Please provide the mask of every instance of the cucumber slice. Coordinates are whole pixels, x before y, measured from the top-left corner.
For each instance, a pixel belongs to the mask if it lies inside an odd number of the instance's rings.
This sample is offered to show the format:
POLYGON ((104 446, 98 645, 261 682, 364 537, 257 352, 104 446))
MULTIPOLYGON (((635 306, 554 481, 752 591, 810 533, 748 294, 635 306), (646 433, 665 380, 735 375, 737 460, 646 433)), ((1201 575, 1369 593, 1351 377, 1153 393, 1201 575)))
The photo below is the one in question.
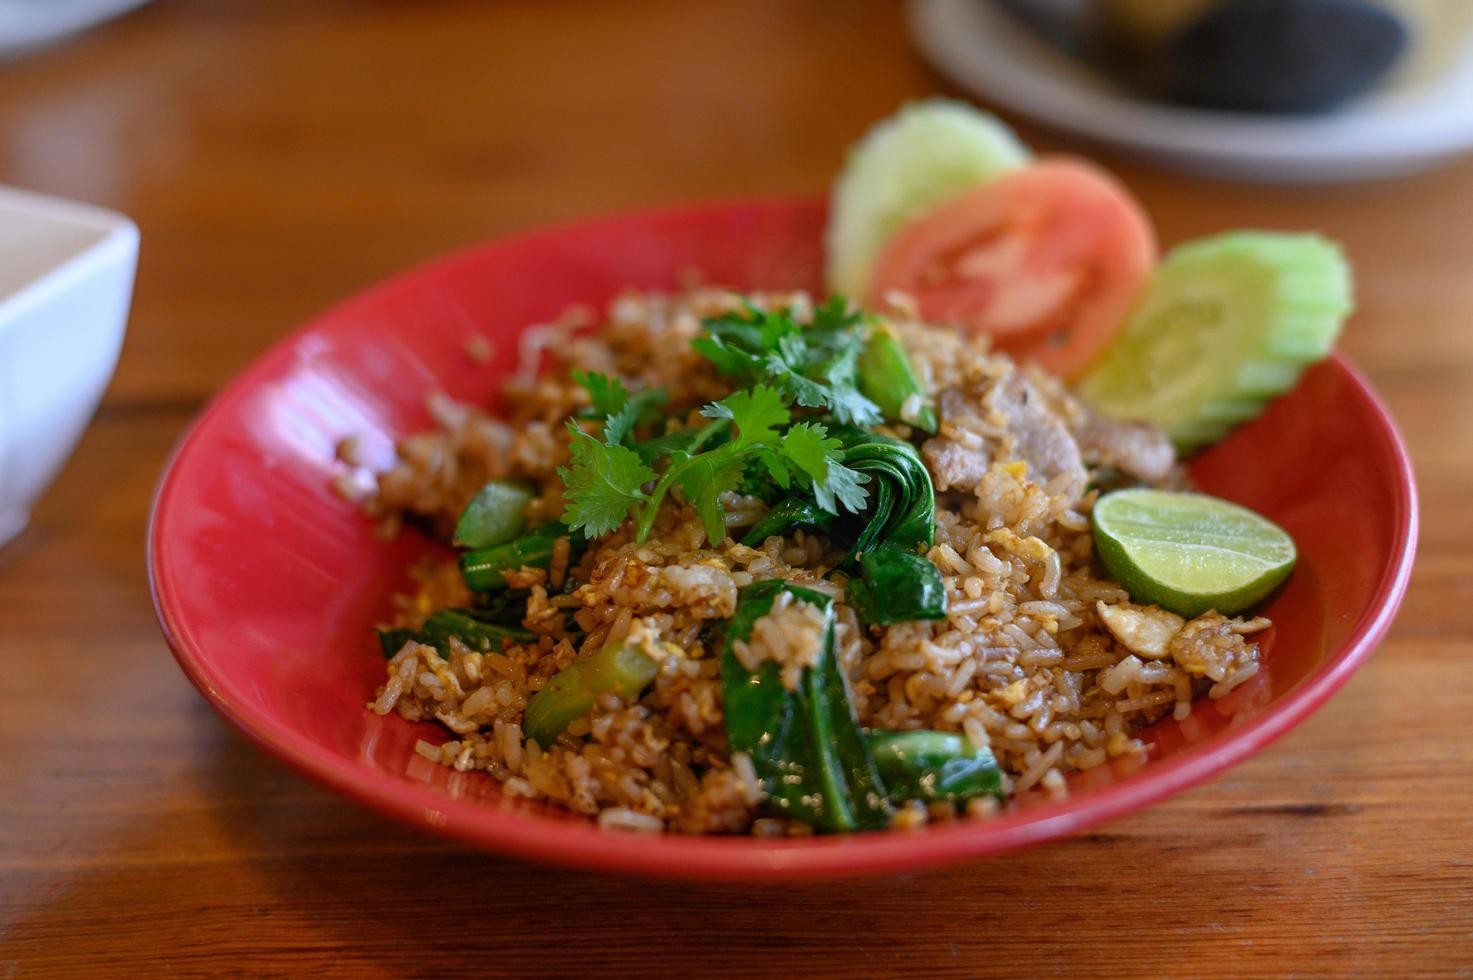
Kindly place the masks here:
POLYGON ((867 296, 874 260, 887 240, 900 225, 921 211, 1008 170, 1025 165, 1031 157, 1029 151, 1001 121, 966 104, 952 100, 934 99, 908 104, 895 115, 877 124, 852 148, 833 189, 827 239, 828 277, 831 291, 862 300, 867 296))
POLYGON ((1078 384, 1079 394, 1102 414, 1152 422, 1163 428, 1182 452, 1216 441, 1236 425, 1258 415, 1268 401, 1294 386, 1305 366, 1327 357, 1353 304, 1351 272, 1337 244, 1315 235, 1241 230, 1189 243, 1172 251, 1160 265, 1121 332, 1078 384))

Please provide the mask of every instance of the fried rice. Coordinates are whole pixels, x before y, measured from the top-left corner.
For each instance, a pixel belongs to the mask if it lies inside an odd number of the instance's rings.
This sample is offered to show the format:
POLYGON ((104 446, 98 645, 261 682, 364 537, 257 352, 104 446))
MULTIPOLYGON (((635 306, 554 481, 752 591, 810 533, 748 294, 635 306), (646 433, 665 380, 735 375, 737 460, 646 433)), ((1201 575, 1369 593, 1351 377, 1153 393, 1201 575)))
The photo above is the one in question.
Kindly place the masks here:
MULTIPOLYGON (((733 615, 741 587, 777 577, 835 598, 837 655, 860 723, 869 729, 954 731, 996 756, 1012 799, 1066 794, 1068 773, 1143 756, 1138 729, 1169 716, 1185 720, 1197 696, 1221 698, 1260 670, 1256 634, 1268 621, 1206 614, 1188 622, 1158 608, 1138 606, 1093 564, 1089 514, 1100 484, 1121 477, 1162 486, 1183 482, 1161 435, 1097 420, 1055 380, 989 351, 984 341, 917 322, 901 296, 884 313, 941 409, 940 430, 920 447, 936 491, 936 538, 927 555, 941 573, 948 601, 946 619, 865 627, 844 600, 843 548, 802 530, 749 547, 735 541, 767 511, 762 499, 729 493, 723 499, 728 537, 713 547, 695 510, 673 497, 663 503, 648 541, 637 543, 628 522, 574 558, 564 538, 548 567, 510 572, 509 586, 527 591, 523 625, 535 638, 485 653, 451 640, 448 655, 411 640, 388 660, 386 680, 368 706, 380 714, 439 723, 449 738, 418 741, 419 754, 457 770, 484 770, 511 796, 547 801, 594 818, 603 827, 640 832, 807 834, 808 824, 766 814, 751 759, 728 751, 722 711, 720 653, 706 627, 733 615), (607 693, 548 746, 523 737, 523 712, 553 675, 614 642, 635 645, 659 664, 653 684, 631 704, 607 693)), ((558 468, 569 460, 564 420, 587 406, 588 396, 570 372, 597 371, 669 393, 668 411, 679 417, 729 393, 733 386, 690 346, 704 316, 732 309, 739 298, 724 290, 700 289, 674 296, 628 293, 613 301, 595 330, 585 309, 525 331, 500 414, 430 396, 436 430, 402 438, 393 465, 366 482, 353 477, 354 447, 345 445, 342 489, 391 535, 408 522, 446 540, 466 503, 491 479, 517 478, 536 489, 525 516, 533 524, 557 518, 564 510, 558 468)), ((801 603, 777 603, 736 653, 746 662, 775 661, 790 676, 812 662, 814 619, 801 603)), ((431 612, 471 600, 454 563, 432 561, 412 570, 417 588, 397 599, 388 626, 418 628, 431 612)), ((913 801, 895 810, 896 826, 997 812, 997 801, 983 796, 964 805, 913 801)), ((748 296, 759 308, 782 303, 803 317, 813 304, 802 294, 748 296)), ((917 435, 902 425, 885 430, 901 437, 917 435)))

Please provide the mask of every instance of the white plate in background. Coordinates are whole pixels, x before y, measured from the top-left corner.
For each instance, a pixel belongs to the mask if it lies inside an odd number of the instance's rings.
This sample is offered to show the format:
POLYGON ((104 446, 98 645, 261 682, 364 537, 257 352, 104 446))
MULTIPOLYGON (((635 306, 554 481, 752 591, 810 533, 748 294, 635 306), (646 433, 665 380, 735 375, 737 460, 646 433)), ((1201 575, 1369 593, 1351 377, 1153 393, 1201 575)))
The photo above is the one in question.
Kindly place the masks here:
POLYGON ((1427 169, 1473 148, 1473 0, 1397 0, 1396 6, 1411 19, 1413 34, 1407 60, 1374 92, 1333 113, 1315 116, 1276 116, 1195 109, 1141 100, 1049 43, 991 0, 910 0, 910 30, 919 49, 938 70, 972 94, 1073 133, 1125 148, 1177 168, 1202 174, 1270 182, 1317 183, 1384 177, 1427 169))
POLYGON ((62 467, 90 420, 111 377, 118 358, 130 304, 139 239, 138 229, 129 219, 115 212, 0 186, 0 546, 24 528, 32 506, 62 467))
POLYGON ((8 58, 47 45, 140 6, 148 0, 0 0, 0 58, 8 58))

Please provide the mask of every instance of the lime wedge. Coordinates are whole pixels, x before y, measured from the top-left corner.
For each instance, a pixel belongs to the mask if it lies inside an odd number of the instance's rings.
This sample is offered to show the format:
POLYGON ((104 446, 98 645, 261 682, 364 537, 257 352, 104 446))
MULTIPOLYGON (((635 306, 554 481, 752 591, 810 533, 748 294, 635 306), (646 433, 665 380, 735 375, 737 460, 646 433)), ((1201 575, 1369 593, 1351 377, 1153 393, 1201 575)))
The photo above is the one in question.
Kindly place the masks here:
POLYGON ((1212 609, 1227 616, 1237 613, 1262 600, 1286 578, 1296 561, 1296 547, 1288 534, 1276 525, 1242 506, 1203 494, 1129 488, 1108 494, 1096 501, 1092 519, 1097 551, 1105 566, 1138 603, 1155 604, 1190 619, 1212 609))

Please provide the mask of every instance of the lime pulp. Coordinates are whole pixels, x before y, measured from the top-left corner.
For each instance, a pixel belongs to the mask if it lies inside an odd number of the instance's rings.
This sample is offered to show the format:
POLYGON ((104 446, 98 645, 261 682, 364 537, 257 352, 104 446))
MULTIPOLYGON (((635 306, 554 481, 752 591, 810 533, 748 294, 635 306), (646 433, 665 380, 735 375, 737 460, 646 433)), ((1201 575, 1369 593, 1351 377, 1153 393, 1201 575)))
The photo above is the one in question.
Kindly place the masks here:
POLYGON ((1155 604, 1190 619, 1212 609, 1229 616, 1257 604, 1284 581, 1296 561, 1296 549, 1291 537, 1274 523, 1241 506, 1208 495, 1139 488, 1117 491, 1101 497, 1093 508, 1093 525, 1097 551, 1105 566, 1138 603, 1155 604))

